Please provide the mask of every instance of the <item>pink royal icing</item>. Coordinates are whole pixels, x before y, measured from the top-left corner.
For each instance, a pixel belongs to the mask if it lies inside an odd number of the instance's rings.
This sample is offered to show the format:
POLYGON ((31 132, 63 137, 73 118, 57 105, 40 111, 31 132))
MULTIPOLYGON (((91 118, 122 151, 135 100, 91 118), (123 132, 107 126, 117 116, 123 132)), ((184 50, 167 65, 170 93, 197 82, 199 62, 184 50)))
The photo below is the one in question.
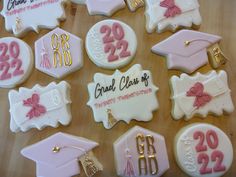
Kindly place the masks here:
POLYGON ((33 94, 32 97, 25 100, 23 100, 23 105, 25 106, 32 107, 30 111, 28 112, 26 116, 30 118, 28 119, 31 119, 35 117, 40 117, 41 115, 46 113, 46 108, 42 105, 39 104, 40 96, 37 94, 33 94))
POLYGON ((204 85, 202 83, 198 82, 194 84, 195 85, 188 90, 190 91, 187 91, 186 96, 191 97, 191 96, 195 96, 196 97, 194 102, 193 106, 197 107, 198 110, 201 106, 202 107, 212 100, 212 96, 207 93, 204 92, 204 85))
POLYGON ((162 7, 163 7, 167 8, 166 12, 164 14, 165 17, 170 18, 168 17, 173 17, 177 15, 182 13, 181 9, 177 6, 176 5, 174 1, 175 0, 165 0, 161 2, 160 5, 162 7))

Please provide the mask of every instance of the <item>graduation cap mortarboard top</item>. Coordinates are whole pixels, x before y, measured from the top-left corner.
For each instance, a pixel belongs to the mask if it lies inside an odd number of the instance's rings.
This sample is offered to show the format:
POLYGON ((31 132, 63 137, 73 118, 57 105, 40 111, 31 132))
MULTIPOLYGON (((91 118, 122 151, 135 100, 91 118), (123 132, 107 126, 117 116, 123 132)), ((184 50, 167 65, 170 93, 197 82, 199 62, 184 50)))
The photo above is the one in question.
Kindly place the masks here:
POLYGON ((30 89, 22 87, 18 91, 14 90, 11 90, 8 95, 9 99, 11 120, 10 121, 10 128, 12 132, 27 131, 32 128, 36 128, 40 130, 47 126, 56 127, 61 123, 63 125, 68 125, 71 120, 71 113, 70 106, 71 102, 70 97, 70 86, 67 82, 63 81, 57 84, 53 82, 48 85, 44 87, 37 85, 30 89))
MULTIPOLYGON (((201 177, 205 176, 208 177, 217 177, 224 176, 232 165, 234 156, 232 144, 228 136, 221 130, 217 127, 209 124, 201 123, 195 123, 182 128, 176 135, 175 140, 174 149, 174 153, 176 161, 179 166, 188 176, 201 177)), ((231 176, 230 174, 225 176, 231 176)))
POLYGON ((58 79, 62 78, 69 74, 78 70, 83 66, 83 58, 82 41, 79 37, 59 28, 56 28, 43 36, 35 42, 35 66, 38 70, 58 79))
POLYGON ((103 122, 104 127, 107 129, 111 129, 117 122, 122 120, 128 123, 133 119, 140 121, 150 121, 152 118, 152 112, 159 108, 158 101, 156 95, 156 91, 159 89, 153 84, 152 77, 150 71, 142 69, 141 65, 137 64, 131 67, 130 69, 123 73, 118 70, 115 71, 113 75, 108 75, 100 73, 96 73, 94 76, 94 81, 88 84, 89 100, 87 104, 92 108, 95 121, 98 122, 103 122))
POLYGON ((177 120, 184 118, 187 120, 191 119, 193 116, 198 115, 202 117, 207 117, 208 114, 211 113, 217 116, 221 116, 224 112, 228 113, 232 113, 234 110, 234 105, 232 101, 231 95, 231 91, 228 86, 227 75, 228 74, 222 70, 217 73, 216 71, 212 71, 204 75, 197 72, 195 76, 190 76, 184 73, 179 76, 181 77, 175 76, 171 76, 170 82, 172 93, 171 100, 172 98, 172 117, 177 120))
POLYGON ((113 145, 115 158, 117 175, 119 176, 128 177, 141 176, 139 177, 150 176, 158 177, 164 174, 169 168, 169 163, 167 151, 164 137, 159 134, 143 128, 138 126, 136 126, 129 130, 123 135, 116 140, 113 145))
POLYGON ((86 4, 88 11, 90 15, 100 15, 111 16, 117 11, 125 7, 125 3, 124 0, 72 0, 72 2, 79 4, 86 4))
POLYGON ((210 64, 213 68, 217 68, 226 63, 227 59, 221 50, 219 46, 219 42, 221 41, 221 37, 219 36, 205 33, 191 30, 181 30, 168 38, 152 47, 152 52, 162 55, 167 56, 167 65, 168 69, 175 69, 180 70, 187 73, 191 73, 208 63, 208 56, 210 64))
POLYGON ((193 26, 197 27, 200 26, 202 20, 201 17, 199 10, 199 5, 198 0, 188 0, 186 3, 186 0, 145 0, 146 10, 145 9, 146 22, 146 26, 147 32, 151 33, 152 32, 156 30, 160 33, 166 30, 170 30, 174 31, 178 29, 180 27, 185 27, 189 28, 193 26))
POLYGON ((36 176, 49 177, 67 177, 76 175, 80 174, 80 170, 79 163, 80 161, 87 176, 90 177, 103 169, 102 165, 98 161, 91 151, 94 148, 98 146, 98 143, 84 138, 75 136, 68 134, 59 132, 39 142, 25 148, 21 152, 23 156, 36 162, 36 176))

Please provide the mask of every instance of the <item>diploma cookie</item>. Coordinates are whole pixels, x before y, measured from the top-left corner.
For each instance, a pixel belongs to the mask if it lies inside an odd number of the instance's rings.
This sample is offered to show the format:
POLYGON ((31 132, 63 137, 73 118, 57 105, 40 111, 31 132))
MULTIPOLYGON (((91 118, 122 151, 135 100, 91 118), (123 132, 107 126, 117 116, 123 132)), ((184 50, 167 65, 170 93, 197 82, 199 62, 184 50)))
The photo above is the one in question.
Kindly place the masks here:
POLYGON ((234 106, 231 97, 231 91, 228 86, 227 75, 225 71, 222 70, 217 73, 216 71, 212 71, 205 75, 198 73, 194 76, 190 76, 186 74, 181 74, 180 77, 174 76, 171 77, 170 81, 172 93, 172 97, 171 98, 173 103, 172 112, 172 117, 177 120, 183 117, 187 120, 191 118, 195 115, 199 115, 205 117, 210 113, 219 116, 223 114, 223 111, 230 113, 234 111, 234 106))
POLYGON ((186 4, 186 0, 145 0, 146 10, 145 9, 146 23, 146 29, 148 33, 151 33, 156 30, 160 33, 166 30, 170 30, 174 31, 179 27, 185 27, 189 28, 193 25, 198 26, 201 24, 201 16, 199 10, 199 5, 198 0, 189 0, 186 4))
POLYGON ((98 143, 84 138, 75 136, 68 134, 59 132, 47 138, 25 148, 21 150, 21 154, 25 157, 36 162, 36 177, 70 177, 80 174, 80 169, 79 162, 80 162, 85 172, 86 176, 91 177, 99 171, 103 170, 102 166, 95 156, 93 154, 92 149, 98 146, 98 143))
POLYGON ((86 4, 88 11, 90 15, 98 15, 111 16, 117 11, 125 7, 125 3, 124 0, 70 0, 73 2, 79 4, 86 4))
POLYGON ((38 39, 35 43, 35 65, 37 69, 49 75, 58 79, 60 79, 71 73, 76 71, 82 67, 83 65, 83 60, 82 41, 80 38, 63 30, 59 28, 57 28, 38 39))
POLYGON ((103 68, 112 69, 116 69, 122 67, 130 62, 133 58, 136 52, 137 46, 137 40, 135 32, 126 24, 120 21, 116 20, 104 20, 95 24, 88 32, 86 38, 86 48, 89 58, 98 66, 103 68))
POLYGON ((64 81, 57 84, 54 82, 50 83, 47 87, 43 87, 37 84, 31 89, 26 88, 22 87, 18 91, 14 90, 11 90, 8 95, 9 99, 11 120, 10 121, 10 128, 12 132, 17 132, 21 131, 25 132, 32 128, 36 128, 40 130, 47 126, 58 127, 59 123, 63 125, 68 125, 71 120, 71 115, 70 106, 71 102, 70 97, 70 87, 68 83, 64 81))
POLYGON ((181 30, 168 38, 152 47, 152 52, 162 55, 166 56, 167 64, 168 69, 176 69, 187 73, 191 73, 195 71, 199 68, 207 64, 208 62, 208 56, 210 64, 213 68, 217 68, 222 65, 226 63, 227 59, 221 50, 219 46, 219 42, 223 39, 219 36, 205 33, 191 30, 181 30))
POLYGON ((164 137, 159 134, 143 128, 138 126, 135 126, 115 141, 113 145, 116 168, 117 176, 128 177, 159 177, 165 173, 169 168, 169 163, 167 151, 164 137))
POLYGON ((126 3, 131 12, 133 12, 137 10, 139 8, 144 6, 145 5, 144 0, 126 0, 126 3))
POLYGON ((0 38, 0 87, 5 88, 12 88, 22 83, 29 77, 33 67, 33 55, 32 50, 28 44, 21 40, 13 37, 6 37, 4 38, 0 38))
POLYGON ((112 75, 107 75, 100 73, 96 73, 94 76, 94 82, 88 84, 88 90, 90 98, 87 104, 92 108, 95 121, 98 122, 103 122, 104 127, 108 129, 112 128, 118 121, 122 120, 128 123, 133 119, 140 121, 150 121, 152 118, 152 112, 158 108, 158 102, 156 96, 156 91, 159 89, 152 83, 152 77, 150 71, 146 70, 142 70, 141 65, 137 64, 124 73, 122 73, 118 70, 112 75))
POLYGON ((3 9, 1 13, 3 17, 4 15, 5 21, 5 27, 7 31, 9 31, 13 32, 15 36, 20 37, 24 36, 28 31, 33 30, 37 32, 37 34, 39 30, 39 26, 41 28, 52 29, 58 26, 58 21, 60 20, 64 20, 65 18, 65 14, 64 10, 63 5, 67 0, 39 0, 41 1, 35 0, 4 0, 3 3, 3 9))
POLYGON ((203 123, 195 123, 197 124, 192 124, 180 130, 177 134, 175 138, 174 149, 176 160, 179 166, 188 176, 197 177, 219 177, 224 175, 229 169, 232 163, 233 159, 233 148, 230 140, 224 132, 218 128, 212 125, 203 123))

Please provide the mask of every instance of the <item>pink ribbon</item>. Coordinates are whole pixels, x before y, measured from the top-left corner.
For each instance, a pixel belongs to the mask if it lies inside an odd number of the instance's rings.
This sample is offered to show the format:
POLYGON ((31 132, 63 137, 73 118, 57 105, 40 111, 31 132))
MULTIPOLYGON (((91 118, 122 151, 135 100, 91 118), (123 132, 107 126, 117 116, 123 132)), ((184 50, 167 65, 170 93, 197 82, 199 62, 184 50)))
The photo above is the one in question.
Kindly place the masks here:
POLYGON ((175 4, 174 0, 165 0, 161 2, 160 5, 162 7, 168 8, 167 9, 164 15, 164 16, 168 18, 169 17, 173 17, 177 15, 182 13, 181 9, 177 6, 175 4))
POLYGON ((195 96, 196 97, 193 105, 195 108, 196 106, 198 110, 201 106, 202 107, 212 100, 212 96, 207 93, 204 93, 204 85, 202 83, 198 82, 196 83, 195 83, 193 87, 192 86, 188 92, 187 90, 186 96, 191 97, 191 96, 195 96))
POLYGON ((42 105, 39 104, 40 96, 37 94, 33 94, 32 97, 25 100, 23 100, 23 105, 25 106, 32 107, 30 111, 28 112, 26 116, 30 118, 28 119, 32 119, 32 118, 41 116, 41 115, 46 113, 46 108, 42 105))

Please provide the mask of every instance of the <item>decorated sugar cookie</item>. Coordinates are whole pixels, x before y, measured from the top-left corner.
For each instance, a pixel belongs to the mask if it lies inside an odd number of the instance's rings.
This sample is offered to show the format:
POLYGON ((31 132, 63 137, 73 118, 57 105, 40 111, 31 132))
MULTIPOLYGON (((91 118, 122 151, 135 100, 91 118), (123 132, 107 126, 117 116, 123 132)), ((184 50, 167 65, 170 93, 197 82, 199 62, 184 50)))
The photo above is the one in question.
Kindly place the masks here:
POLYGON ((0 38, 0 87, 5 88, 12 88, 24 82, 29 76, 32 70, 33 66, 33 55, 32 50, 28 44, 27 44, 23 41, 19 39, 11 37, 7 37, 3 38, 0 38))
POLYGON ((9 31, 13 32, 15 36, 20 37, 21 37, 26 34, 27 31, 33 30, 37 32, 39 31, 39 27, 41 28, 52 29, 58 26, 58 21, 60 20, 64 20, 65 18, 65 14, 64 10, 63 5, 67 0, 39 0, 41 1, 35 0, 3 0, 3 9, 1 13, 3 17, 4 15, 5 21, 5 27, 7 31, 9 31))
POLYGON ((174 31, 179 27, 185 27, 189 28, 193 25, 198 26, 201 24, 201 16, 199 10, 199 5, 198 0, 188 0, 186 4, 186 0, 145 0, 146 10, 145 9, 146 23, 146 29, 148 33, 150 33, 156 30, 156 31, 160 33, 166 30, 170 30, 174 31))
POLYGON ((167 151, 164 137, 161 135, 138 126, 135 126, 115 141, 113 145, 114 149, 115 162, 116 166, 116 171, 118 176, 127 177, 149 177, 153 176, 154 177, 158 177, 164 174, 169 168, 169 164, 167 151))
POLYGON ((205 33, 191 30, 181 30, 168 38, 152 47, 152 51, 155 53, 166 56, 167 64, 168 69, 176 69, 187 73, 191 73, 195 71, 199 68, 207 64, 208 62, 208 56, 210 64, 213 68, 217 68, 226 63, 227 59, 221 50, 219 46, 219 42, 221 41, 221 37, 219 36, 205 33))
POLYGON ((57 84, 54 82, 50 83, 47 87, 43 87, 39 85, 35 85, 32 89, 21 87, 19 91, 11 90, 8 95, 9 96, 10 110, 11 119, 10 122, 10 128, 12 132, 17 132, 21 131, 25 132, 32 128, 36 128, 40 130, 47 126, 56 127, 61 123, 63 125, 67 125, 70 123, 71 119, 70 102, 71 104, 70 95, 70 87, 68 83, 64 81, 57 84))
POLYGON ((150 71, 144 70, 140 67, 142 66, 137 64, 124 73, 122 73, 118 70, 112 75, 107 75, 100 73, 96 73, 94 76, 94 82, 88 84, 88 89, 90 98, 87 104, 92 108, 95 121, 98 122, 103 122, 104 127, 108 129, 112 128, 118 121, 122 120, 128 123, 133 119, 140 121, 150 121, 152 118, 152 112, 158 108, 158 102, 156 96, 156 91, 159 89, 152 83, 152 77, 150 71))
POLYGON ((35 64, 37 69, 53 77, 60 79, 73 72, 81 68, 83 64, 83 60, 82 41, 80 38, 61 29, 57 28, 42 37, 35 42, 35 64))
POLYGON ((115 69, 124 66, 130 62, 133 58, 136 52, 137 46, 137 39, 134 31, 126 24, 120 21, 116 20, 104 20, 95 24, 88 32, 86 38, 86 48, 89 58, 98 66, 104 68, 111 69, 115 69))
POLYGON ((230 140, 224 132, 218 128, 214 126, 209 124, 198 123, 196 124, 192 124, 180 130, 178 134, 176 135, 175 140, 174 149, 176 160, 180 168, 188 175, 194 177, 219 177, 224 175, 229 169, 232 163, 234 155, 233 154, 233 148, 230 140))
POLYGON ((137 10, 139 8, 144 6, 145 5, 144 0, 126 0, 127 5, 129 8, 131 12, 133 12, 137 10))
POLYGON ((70 177, 80 174, 80 169, 79 162, 80 162, 87 176, 90 177, 96 174, 97 172, 102 170, 103 168, 102 166, 95 156, 93 154, 91 150, 98 146, 98 143, 84 138, 75 136, 68 134, 59 132, 41 141, 29 146, 22 149, 21 154, 27 158, 36 162, 36 176, 47 177, 70 177))
POLYGON ((86 4, 88 11, 90 15, 100 15, 111 16, 117 11, 125 7, 125 3, 124 0, 72 0, 72 2, 80 4, 86 4))
POLYGON ((210 113, 219 116, 223 114, 223 112, 231 113, 235 109, 231 97, 231 91, 228 86, 227 75, 225 71, 222 70, 217 73, 216 71, 212 71, 205 75, 198 73, 194 76, 190 76, 186 74, 181 74, 180 77, 174 76, 171 77, 170 81, 172 93, 172 97, 171 97, 173 104, 172 110, 172 114, 173 118, 177 120, 183 117, 187 120, 191 118, 195 115, 199 115, 205 117, 210 113))

